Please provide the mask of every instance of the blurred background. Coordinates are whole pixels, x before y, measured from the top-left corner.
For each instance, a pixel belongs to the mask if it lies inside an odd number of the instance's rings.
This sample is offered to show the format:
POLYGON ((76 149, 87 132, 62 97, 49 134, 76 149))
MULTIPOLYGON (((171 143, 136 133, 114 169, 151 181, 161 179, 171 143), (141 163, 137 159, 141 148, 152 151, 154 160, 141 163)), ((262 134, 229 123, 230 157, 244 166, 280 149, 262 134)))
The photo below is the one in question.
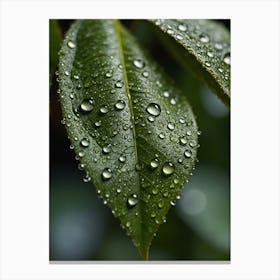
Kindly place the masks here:
MULTIPOLYGON (((189 183, 183 188, 180 199, 175 206, 171 208, 167 216, 167 222, 161 225, 156 236, 153 240, 150 252, 150 260, 230 260, 230 111, 207 87, 186 71, 167 53, 144 20, 126 20, 122 23, 132 31, 139 41, 164 68, 167 73, 175 80, 178 86, 187 96, 196 116, 199 128, 202 132, 198 154, 198 162, 189 183)), ((72 22, 71 20, 50 20, 50 152, 50 200, 49 204, 50 218, 50 260, 142 260, 131 240, 121 227, 118 219, 114 218, 108 206, 103 204, 91 182, 86 183, 83 179, 86 175, 78 167, 78 162, 75 158, 74 151, 70 149, 70 142, 67 137, 65 128, 61 122, 62 118, 57 90, 57 84, 55 75, 57 60, 57 54, 62 38, 72 22)), ((230 29, 230 20, 220 20, 220 22, 230 29)))

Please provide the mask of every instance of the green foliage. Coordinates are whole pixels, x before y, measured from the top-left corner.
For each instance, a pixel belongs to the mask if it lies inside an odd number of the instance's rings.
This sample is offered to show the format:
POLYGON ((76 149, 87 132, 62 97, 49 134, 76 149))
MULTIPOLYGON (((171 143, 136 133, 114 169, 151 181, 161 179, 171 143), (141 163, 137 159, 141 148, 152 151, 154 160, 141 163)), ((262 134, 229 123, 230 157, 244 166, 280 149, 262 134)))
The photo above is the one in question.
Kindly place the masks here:
POLYGON ((160 224, 165 221, 167 212, 176 199, 183 185, 187 180, 195 162, 198 144, 196 123, 190 107, 186 99, 159 67, 139 45, 133 36, 116 20, 77 20, 67 33, 60 52, 59 72, 60 96, 63 115, 69 137, 82 166, 104 200, 111 208, 114 215, 118 217, 143 257, 147 259, 151 241, 160 224))
POLYGON ((167 48, 178 60, 184 66, 191 72, 195 74, 199 78, 205 81, 208 85, 228 107, 230 103, 230 36, 228 31, 221 24, 211 20, 176 20, 163 19, 149 21, 154 24, 159 32, 157 32, 162 39, 167 48))

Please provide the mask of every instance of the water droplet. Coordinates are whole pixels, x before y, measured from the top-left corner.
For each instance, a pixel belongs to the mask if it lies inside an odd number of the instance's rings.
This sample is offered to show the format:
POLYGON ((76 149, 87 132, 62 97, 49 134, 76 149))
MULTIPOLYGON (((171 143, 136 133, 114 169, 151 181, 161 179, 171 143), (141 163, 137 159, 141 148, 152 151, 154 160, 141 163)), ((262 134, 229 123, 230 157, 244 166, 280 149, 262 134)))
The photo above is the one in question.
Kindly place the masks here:
POLYGON ((177 98, 171 98, 170 102, 173 106, 174 105, 177 103, 177 98))
POLYGON ((119 158, 119 161, 123 163, 124 162, 126 161, 126 157, 121 155, 119 158))
POLYGON ((69 148, 72 150, 74 149, 74 145, 71 144, 69 148))
POLYGON ((199 36, 201 42, 206 43, 208 43, 210 40, 209 36, 207 34, 203 33, 199 36))
POLYGON ((206 61, 205 64, 208 68, 209 67, 212 65, 210 63, 206 61))
POLYGON ((135 206, 136 206, 136 205, 138 202, 138 198, 136 194, 134 194, 130 196, 127 200, 127 204, 129 208, 131 208, 135 206))
POLYGON ((110 72, 108 72, 104 75, 108 78, 111 78, 112 77, 112 73, 110 72))
POLYGON ((176 204, 176 202, 174 201, 170 201, 171 206, 175 206, 176 204))
POLYGON ((71 42, 73 41, 68 41, 67 44, 68 47, 72 49, 76 47, 75 43, 71 42))
POLYGON ((183 24, 179 24, 178 27, 179 30, 183 32, 185 32, 187 30, 187 26, 183 24))
POLYGON ((105 168, 102 173, 101 176, 103 180, 108 180, 112 177, 113 173, 112 175, 112 170, 109 168, 105 168))
POLYGON ((170 29, 168 29, 167 32, 169 34, 174 34, 174 30, 170 29))
POLYGON ((124 82, 120 80, 115 83, 115 87, 120 88, 122 88, 124 84, 124 82))
POLYGON ((79 76, 78 75, 74 75, 73 77, 75 80, 79 80, 79 76))
POLYGON ((91 179, 87 173, 86 175, 83 179, 84 182, 86 183, 90 182, 91 179))
POLYGON ((109 144, 108 146, 104 146, 102 149, 102 152, 105 154, 109 154, 111 150, 109 144))
POLYGON ((187 149, 184 153, 185 157, 190 158, 192 156, 192 152, 188 150, 187 149))
POLYGON ((180 140, 180 144, 185 145, 187 144, 187 139, 183 137, 181 137, 180 140))
POLYGON ((165 137, 163 133, 160 133, 159 136, 160 139, 164 139, 165 137))
POLYGON ((178 40, 182 40, 183 38, 183 36, 179 34, 177 34, 176 37, 178 40))
POLYGON ((89 139, 85 138, 84 138, 80 141, 80 145, 83 147, 88 147, 90 143, 89 139))
POLYGON ((96 127, 100 127, 102 122, 101 121, 101 120, 97 121, 96 120, 95 125, 96 127))
POLYGON ((184 124, 185 122, 185 120, 182 116, 179 120, 180 123, 184 124))
POLYGON ((222 68, 218 68, 218 71, 221 73, 223 73, 223 69, 222 68))
POLYGON ((173 123, 168 123, 168 125, 167 126, 169 130, 174 130, 175 126, 173 123))
POLYGON ((142 68, 146 65, 145 64, 141 59, 137 59, 133 61, 134 66, 138 68, 142 68))
POLYGON ((104 114, 108 113, 108 109, 107 106, 104 106, 100 108, 100 112, 103 114, 104 114))
POLYGON ((211 52, 207 52, 207 56, 211 58, 213 58, 214 54, 211 52))
POLYGON ((222 50, 223 48, 222 44, 220 43, 215 43, 214 47, 218 50, 222 50))
POLYGON ((164 91, 163 94, 164 97, 169 97, 170 96, 170 92, 168 91, 164 91))
POLYGON ((163 166, 162 170, 164 175, 167 176, 169 176, 173 174, 175 169, 174 165, 170 162, 166 162, 163 166))
POLYGON ((84 156, 85 155, 84 151, 80 151, 78 154, 78 155, 80 158, 84 156))
POLYGON ((226 64, 230 65, 231 64, 230 53, 226 53, 224 56, 223 60, 226 64))
POLYGON ((118 188, 116 191, 118 194, 121 193, 121 189, 118 188))
POLYGON ((129 228, 131 224, 130 222, 126 222, 126 224, 125 224, 127 228, 129 228))
POLYGON ((189 136, 193 135, 192 134, 191 130, 187 130, 186 134, 189 136))
POLYGON ((203 133, 201 131, 197 131, 197 135, 201 135, 203 133))
POLYGON ((94 105, 93 107, 94 103, 93 99, 87 99, 85 100, 81 103, 80 108, 83 113, 88 113, 92 111, 94 107, 94 105))
POLYGON ((177 178, 176 178, 173 180, 174 184, 178 184, 179 183, 179 179, 177 178))
POLYGON ((63 73, 67 76, 69 76, 70 75, 69 71, 66 71, 63 73))
POLYGON ((164 205, 163 202, 159 202, 158 204, 158 208, 161 208, 159 209, 163 208, 164 205))
POLYGON ((148 119, 150 122, 154 122, 155 120, 155 118, 153 116, 149 116, 148 119))
POLYGON ((146 71, 142 73, 142 76, 146 78, 149 76, 149 73, 146 71))
POLYGON ((115 103, 115 108, 118 110, 123 110, 125 107, 126 103, 122 100, 118 100, 116 104, 115 103))
POLYGON ((196 145, 196 141, 192 140, 191 140, 189 144, 191 147, 195 147, 196 145))
POLYGON ((156 117, 160 115, 161 111, 161 109, 159 105, 155 103, 151 103, 147 106, 146 110, 149 114, 156 117))
POLYGON ((152 169, 156 169, 157 168, 159 164, 156 160, 152 160, 150 163, 150 166, 152 169))
POLYGON ((82 171, 85 165, 80 163, 78 165, 78 169, 82 171))

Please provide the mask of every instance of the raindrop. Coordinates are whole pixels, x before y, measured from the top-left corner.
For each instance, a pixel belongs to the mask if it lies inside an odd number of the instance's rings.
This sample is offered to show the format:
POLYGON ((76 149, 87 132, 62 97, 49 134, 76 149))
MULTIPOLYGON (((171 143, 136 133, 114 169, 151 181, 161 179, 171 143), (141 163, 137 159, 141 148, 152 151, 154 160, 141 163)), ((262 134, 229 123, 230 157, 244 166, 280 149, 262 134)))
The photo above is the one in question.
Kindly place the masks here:
POLYGON ((215 43, 214 47, 218 50, 222 50, 223 48, 222 44, 220 43, 215 43))
POLYGON ((170 96, 170 92, 168 91, 164 91, 163 94, 164 97, 169 97, 170 96))
POLYGON ((84 156, 85 155, 84 151, 80 151, 78 154, 78 155, 80 158, 84 156))
POLYGON ((210 40, 209 36, 207 34, 203 33, 202 33, 199 38, 200 38, 200 41, 204 43, 208 43, 210 40))
POLYGON ((159 209, 163 208, 164 205, 163 202, 159 202, 158 204, 158 208, 161 208, 159 209))
POLYGON ((195 147, 196 145, 196 141, 192 140, 191 140, 189 144, 191 147, 195 147))
POLYGON ((178 27, 179 30, 183 32, 185 32, 187 30, 187 26, 183 24, 179 24, 178 27))
POLYGON ((180 123, 184 124, 185 122, 185 120, 182 116, 179 120, 180 123))
POLYGON ((160 133, 159 136, 160 139, 164 139, 165 137, 163 133, 160 133))
POLYGON ((134 66, 138 68, 142 68, 146 65, 145 64, 141 59, 137 59, 133 61, 134 66))
POLYGON ((189 130, 185 133, 189 136, 193 135, 192 134, 191 130, 189 130))
POLYGON ((83 113, 88 113, 92 111, 94 107, 93 105, 94 103, 93 99, 87 99, 85 100, 81 103, 80 108, 83 113))
POLYGON ((183 137, 180 138, 180 142, 182 145, 186 145, 187 143, 187 139, 183 137))
POLYGON ((167 126, 169 130, 174 130, 175 126, 173 123, 168 123, 168 125, 167 126))
POLYGON ((167 32, 169 34, 174 34, 174 30, 170 29, 168 29, 167 32))
POLYGON ((112 170, 109 168, 105 168, 102 173, 101 176, 103 180, 108 180, 112 177, 113 173, 112 175, 112 170))
POLYGON ((161 111, 161 109, 159 105, 155 103, 151 103, 147 106, 146 110, 149 114, 156 117, 160 115, 161 111))
POLYGON ((108 78, 111 78, 112 77, 112 73, 110 72, 108 72, 104 75, 108 78))
POLYGON ((162 170, 164 175, 167 176, 169 176, 173 174, 175 169, 174 165, 170 162, 166 162, 163 166, 162 170))
POLYGON ((192 156, 192 152, 188 150, 187 149, 184 153, 185 157, 190 158, 192 156))
POLYGON ((68 47, 72 49, 76 47, 75 43, 71 42, 73 41, 68 41, 67 44, 68 47))
POLYGON ((126 157, 121 155, 119 158, 119 161, 123 163, 124 162, 126 161, 126 157))
POLYGON ((102 126, 101 125, 101 120, 100 120, 96 122, 95 121, 95 126, 98 127, 102 126))
POLYGON ((103 114, 104 114, 108 113, 108 109, 107 106, 104 106, 100 108, 100 112, 103 114))
POLYGON ((109 144, 108 146, 104 146, 102 149, 102 152, 105 154, 109 154, 111 150, 109 144))
POLYGON ((87 173, 86 175, 83 179, 84 182, 86 183, 90 182, 91 179, 87 173))
POLYGON ((120 80, 115 83, 115 87, 120 88, 122 88, 124 84, 123 81, 120 80))
POLYGON ((83 147, 88 147, 90 143, 89 139, 85 138, 84 138, 80 141, 80 145, 83 147))
POLYGON ((150 166, 152 169, 156 169, 157 168, 159 164, 156 160, 152 160, 150 163, 150 166))
POLYGON ((138 198, 136 194, 134 194, 130 196, 127 200, 127 204, 129 208, 131 208, 135 206, 136 206, 136 205, 138 202, 138 198))
POLYGON ((118 110, 123 110, 125 108, 125 104, 127 104, 122 100, 118 100, 116 104, 115 103, 115 108, 118 110))
POLYGON ((149 75, 150 74, 146 71, 142 73, 142 77, 143 75, 146 79, 149 75))
POLYGON ((226 64, 230 65, 231 63, 230 57, 230 53, 226 53, 224 56, 223 60, 226 64))
POLYGON ((183 36, 179 34, 177 34, 176 37, 178 40, 182 40, 183 38, 183 36))

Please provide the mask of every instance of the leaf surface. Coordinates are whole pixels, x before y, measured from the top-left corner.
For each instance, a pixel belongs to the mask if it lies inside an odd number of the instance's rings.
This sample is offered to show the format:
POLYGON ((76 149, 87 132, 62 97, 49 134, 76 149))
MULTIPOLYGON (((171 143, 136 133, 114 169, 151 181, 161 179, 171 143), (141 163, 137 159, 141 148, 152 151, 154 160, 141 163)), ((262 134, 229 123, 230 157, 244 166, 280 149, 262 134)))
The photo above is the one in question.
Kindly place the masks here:
POLYGON ((162 32, 157 32, 163 40, 168 50, 178 59, 180 63, 202 80, 206 82, 213 91, 228 107, 230 103, 230 35, 228 30, 221 24, 212 20, 184 19, 176 20, 166 19, 150 20, 158 30, 162 32))
POLYGON ((151 241, 159 226, 164 221, 169 208, 173 205, 183 185, 186 181, 194 165, 198 145, 197 126, 191 109, 185 97, 180 95, 174 85, 158 66, 139 45, 131 34, 116 20, 78 20, 72 26, 66 35, 60 52, 59 75, 61 105, 66 128, 70 139, 83 168, 104 200, 104 203, 109 205, 114 215, 120 219, 122 225, 130 236, 142 256, 147 260, 151 241))

